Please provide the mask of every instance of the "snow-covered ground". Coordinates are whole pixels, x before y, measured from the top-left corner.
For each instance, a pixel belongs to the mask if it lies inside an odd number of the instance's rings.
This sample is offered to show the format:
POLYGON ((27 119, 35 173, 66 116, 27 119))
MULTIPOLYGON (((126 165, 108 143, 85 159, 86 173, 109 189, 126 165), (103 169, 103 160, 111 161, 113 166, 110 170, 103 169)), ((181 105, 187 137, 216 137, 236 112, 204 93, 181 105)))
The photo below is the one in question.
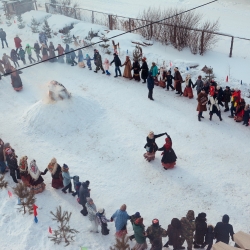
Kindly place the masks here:
MULTIPOLYGON (((10 77, 5 77, 0 81, 1 125, 0 138, 11 143, 19 158, 23 155, 36 159, 40 170, 44 170, 52 157, 57 157, 59 164, 65 163, 69 165, 71 175, 79 175, 81 181, 90 180, 91 196, 98 208, 104 207, 108 218, 125 202, 128 213, 132 214, 138 211, 142 214, 146 226, 150 226, 152 218, 158 218, 162 227, 166 228, 172 218, 185 216, 187 210, 192 209, 197 213, 206 211, 209 224, 215 225, 226 212, 229 216, 236 232, 240 230, 250 232, 248 218, 250 210, 249 201, 249 128, 236 123, 223 112, 221 123, 215 115, 212 122, 208 120, 208 112, 202 122, 198 123, 196 110, 197 100, 177 96, 172 92, 167 92, 157 86, 154 90, 154 102, 148 100, 146 85, 121 78, 114 80, 114 66, 110 67, 111 77, 80 68, 48 62, 23 70, 22 77, 24 88, 20 93, 15 92, 10 85, 10 77), (145 139, 151 129, 156 133, 168 132, 172 137, 174 149, 178 157, 176 169, 165 171, 161 165, 159 152, 154 162, 148 163, 143 158, 145 139), (54 103, 48 102, 47 95, 48 90, 47 83, 53 79, 62 83, 72 94, 71 100, 54 103)), ((32 215, 22 215, 17 210, 17 197, 9 198, 6 190, 0 190, 0 224, 1 232, 0 245, 3 250, 63 249, 63 245, 55 246, 48 238, 48 226, 55 230, 56 224, 51 219, 50 211, 54 211, 59 204, 65 210, 72 211, 71 226, 80 231, 74 243, 66 249, 79 249, 84 246, 91 250, 107 250, 114 241, 115 228, 113 223, 109 223, 110 235, 93 234, 88 231, 89 221, 79 213, 81 207, 73 197, 51 187, 51 178, 48 173, 45 177, 46 189, 43 193, 37 195, 38 217, 39 223, 35 224, 32 215)), ((154 42, 154 45, 143 50, 149 64, 155 60, 160 67, 164 60, 168 66, 171 60, 174 66, 178 66, 184 77, 187 73, 191 73, 194 82, 201 69, 205 64, 213 67, 218 82, 223 86, 228 85, 240 88, 245 96, 249 87, 248 71, 250 66, 250 57, 244 58, 240 53, 229 59, 222 45, 203 56, 192 55, 187 49, 180 52, 154 42), (199 67, 193 70, 185 69, 194 63, 198 63, 199 67), (230 70, 230 83, 224 82, 230 70)), ((14 45, 13 38, 17 34, 22 38, 23 44, 36 42, 38 34, 32 34, 29 27, 19 31, 14 23, 10 28, 2 24, 8 35, 9 48, 1 51, 9 54, 14 45)), ((243 1, 219 1, 213 8, 213 14, 220 11, 221 21, 228 18, 228 8, 243 16, 249 5, 243 1)), ((121 44, 120 58, 124 61, 127 49, 131 56, 133 49, 132 40, 144 40, 134 33, 114 39, 121 44)), ((99 1, 85 2, 85 7, 106 11, 112 3, 112 12, 121 11, 124 1, 120 0, 115 2, 99 1)), ((71 33, 84 38, 91 28, 105 33, 105 27, 79 22, 71 33)), ((71 22, 67 17, 52 16, 47 19, 50 25, 58 29, 71 22)), ((242 25, 249 25, 237 18, 233 19, 240 35, 246 31, 242 25)), ((191 6, 205 1, 172 1, 167 3, 191 6)), ((123 11, 127 16, 136 15, 140 7, 128 9, 129 1, 123 11)), ((62 42, 59 34, 50 39, 56 44, 62 42)), ((157 139, 158 146, 164 145, 164 137, 157 139)), ((28 21, 33 13, 26 13, 23 18, 28 21)), ((9 190, 14 186, 8 174, 9 190)), ((236 30, 228 28, 225 32, 235 34, 236 30)), ((109 37, 117 34, 121 31, 110 31, 109 37)), ((93 48, 83 52, 93 55, 93 48)), ((128 232, 132 233, 132 227, 128 222, 128 232)), ((45 18, 40 13, 39 18, 45 18)), ((105 56, 97 45, 103 57, 105 56)), ((106 56, 111 60, 113 56, 106 56)), ((143 1, 137 1, 138 5, 143 1)))

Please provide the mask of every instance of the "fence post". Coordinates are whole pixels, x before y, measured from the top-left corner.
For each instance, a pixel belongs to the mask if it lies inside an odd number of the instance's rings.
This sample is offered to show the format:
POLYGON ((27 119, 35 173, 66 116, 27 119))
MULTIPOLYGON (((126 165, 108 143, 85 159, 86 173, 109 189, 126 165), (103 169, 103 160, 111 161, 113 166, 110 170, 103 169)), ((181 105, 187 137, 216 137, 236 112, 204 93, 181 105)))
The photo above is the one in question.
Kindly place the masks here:
POLYGON ((129 18, 129 30, 131 33, 131 18, 129 18))
POLYGON ((201 55, 203 55, 204 51, 204 31, 202 31, 201 40, 200 54, 201 55))
POLYGON ((37 6, 37 2, 35 0, 34 2, 35 6, 35 10, 38 10, 37 6))
POLYGON ((94 25, 94 11, 92 11, 92 22, 94 25))
POLYGON ((108 15, 109 19, 109 29, 112 30, 113 29, 112 24, 113 24, 112 19, 112 15, 108 15))
POLYGON ((232 57, 233 45, 234 41, 234 37, 232 35, 231 44, 229 57, 232 57))
POLYGON ((173 44, 176 49, 176 43, 177 31, 177 27, 175 24, 174 29, 174 35, 173 44))
POLYGON ((151 40, 153 36, 153 26, 151 21, 150 28, 150 32, 151 34, 150 35, 151 40))

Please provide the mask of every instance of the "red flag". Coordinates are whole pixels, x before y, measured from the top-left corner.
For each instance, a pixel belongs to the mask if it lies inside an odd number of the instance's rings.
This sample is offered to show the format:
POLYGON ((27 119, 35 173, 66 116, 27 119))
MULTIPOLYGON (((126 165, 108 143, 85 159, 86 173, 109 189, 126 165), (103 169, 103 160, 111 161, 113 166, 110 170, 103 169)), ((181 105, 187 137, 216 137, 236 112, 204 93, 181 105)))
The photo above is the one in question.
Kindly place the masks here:
POLYGON ((226 78, 226 82, 228 82, 228 75, 226 78))
POLYGON ((8 190, 8 193, 9 197, 12 197, 12 195, 11 191, 8 190))
POLYGON ((52 234, 52 230, 50 226, 49 229, 49 233, 52 234))
POLYGON ((172 62, 170 60, 170 67, 172 67, 172 62))
POLYGON ((33 203, 34 216, 37 216, 37 209, 38 207, 34 204, 33 203))

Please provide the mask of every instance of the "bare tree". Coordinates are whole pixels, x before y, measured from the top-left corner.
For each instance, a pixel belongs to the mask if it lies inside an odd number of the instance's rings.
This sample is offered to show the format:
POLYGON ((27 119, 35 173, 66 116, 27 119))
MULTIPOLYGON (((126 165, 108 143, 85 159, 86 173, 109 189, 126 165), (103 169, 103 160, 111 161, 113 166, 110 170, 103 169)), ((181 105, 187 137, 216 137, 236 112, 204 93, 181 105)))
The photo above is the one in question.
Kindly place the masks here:
POLYGON ((6 176, 2 175, 0 177, 0 189, 7 188, 8 184, 8 182, 4 180, 4 177, 6 176))
POLYGON ((128 237, 125 235, 124 235, 120 238, 116 238, 116 242, 114 246, 115 247, 110 247, 110 250, 130 250, 130 248, 128 242, 128 237))

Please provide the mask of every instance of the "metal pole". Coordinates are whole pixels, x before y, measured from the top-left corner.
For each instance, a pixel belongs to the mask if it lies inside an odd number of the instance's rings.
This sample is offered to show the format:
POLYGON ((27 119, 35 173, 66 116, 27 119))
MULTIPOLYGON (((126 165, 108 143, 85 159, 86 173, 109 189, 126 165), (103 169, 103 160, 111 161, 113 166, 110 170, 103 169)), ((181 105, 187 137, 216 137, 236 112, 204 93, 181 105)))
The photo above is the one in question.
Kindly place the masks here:
POLYGON ((232 57, 233 45, 234 41, 234 37, 232 35, 231 44, 229 57, 231 58, 232 57))

